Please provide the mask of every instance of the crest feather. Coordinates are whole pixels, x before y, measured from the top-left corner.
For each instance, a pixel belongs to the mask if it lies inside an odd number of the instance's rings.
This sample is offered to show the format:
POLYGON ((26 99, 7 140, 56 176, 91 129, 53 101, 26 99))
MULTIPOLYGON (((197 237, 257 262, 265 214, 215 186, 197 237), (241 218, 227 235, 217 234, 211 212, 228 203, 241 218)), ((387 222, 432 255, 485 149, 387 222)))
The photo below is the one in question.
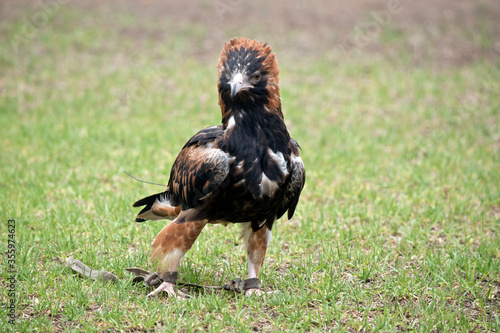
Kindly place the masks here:
POLYGON ((246 49, 252 49, 257 50, 259 59, 261 57, 265 58, 262 64, 262 69, 273 75, 275 83, 279 83, 278 75, 279 71, 278 65, 275 54, 272 51, 270 46, 265 43, 254 40, 251 40, 243 37, 239 38, 235 37, 226 43, 221 52, 221 53, 217 68, 218 68, 219 76, 224 70, 224 64, 227 62, 229 54, 233 51, 243 48, 246 49))

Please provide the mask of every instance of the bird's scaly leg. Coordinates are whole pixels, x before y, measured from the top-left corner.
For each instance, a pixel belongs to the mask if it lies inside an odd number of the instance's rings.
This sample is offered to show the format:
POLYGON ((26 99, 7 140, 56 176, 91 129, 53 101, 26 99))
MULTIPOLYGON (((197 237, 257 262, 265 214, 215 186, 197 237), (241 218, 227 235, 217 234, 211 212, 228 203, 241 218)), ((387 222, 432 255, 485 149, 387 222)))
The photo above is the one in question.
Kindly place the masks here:
POLYGON ((163 291, 167 292, 168 296, 174 296, 178 298, 186 298, 182 292, 174 290, 177 273, 180 262, 185 253, 189 250, 203 229, 207 222, 206 220, 190 222, 186 222, 178 224, 174 220, 165 226, 156 237, 153 242, 150 260, 159 263, 161 273, 161 277, 167 276, 169 278, 164 278, 162 284, 148 295, 148 297, 154 296, 163 291))
MULTIPOLYGON (((243 225, 242 233, 245 241, 248 261, 248 278, 258 278, 261 269, 264 261, 268 245, 272 238, 271 231, 265 226, 256 232, 253 231, 250 223, 243 225)), ((245 296, 256 295, 261 295, 266 294, 258 288, 250 288, 245 291, 245 296)))

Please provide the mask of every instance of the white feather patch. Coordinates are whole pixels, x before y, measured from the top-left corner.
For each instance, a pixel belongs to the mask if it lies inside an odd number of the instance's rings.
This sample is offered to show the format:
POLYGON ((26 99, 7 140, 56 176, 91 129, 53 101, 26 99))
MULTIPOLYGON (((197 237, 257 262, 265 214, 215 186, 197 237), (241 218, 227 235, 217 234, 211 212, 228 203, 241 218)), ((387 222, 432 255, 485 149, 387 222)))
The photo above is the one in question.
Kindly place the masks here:
POLYGON ((159 199, 157 198, 154 203, 151 209, 137 216, 140 218, 147 220, 153 220, 151 221, 166 219, 172 219, 176 216, 167 216, 157 215, 152 211, 154 210, 159 211, 157 210, 162 210, 166 211, 166 210, 174 208, 168 200, 166 195, 160 195, 159 199))
POLYGON ((243 222, 245 223, 240 223, 241 228, 240 237, 244 239, 245 245, 248 245, 248 240, 250 235, 252 231, 251 224, 250 222, 243 222))
POLYGON ((294 154, 292 154, 291 157, 293 163, 296 164, 303 164, 303 162, 300 156, 298 156, 294 154))
POLYGON ((261 184, 262 194, 268 196, 272 196, 276 191, 279 187, 277 183, 278 182, 272 181, 264 174, 266 173, 262 173, 261 184))
POLYGON ((282 174, 286 176, 289 173, 287 169, 287 162, 281 152, 274 153, 271 149, 268 149, 268 153, 271 158, 276 162, 279 167, 282 174))
POLYGON ((158 204, 165 205, 171 206, 171 205, 168 199, 167 200, 167 195, 165 194, 161 194, 159 198, 160 198, 158 201, 158 199, 155 201, 160 203, 158 204))
POLYGON ((227 127, 228 129, 233 127, 235 125, 235 121, 234 116, 231 116, 229 120, 228 119, 228 123, 227 127))
POLYGON ((176 265, 178 266, 178 264, 185 253, 179 249, 176 249, 171 252, 166 254, 161 260, 160 264, 163 271, 177 271, 178 267, 175 267, 176 265))
POLYGON ((267 227, 266 229, 266 241, 268 248, 269 246, 269 245, 272 239, 272 234, 271 229, 270 231, 267 227))

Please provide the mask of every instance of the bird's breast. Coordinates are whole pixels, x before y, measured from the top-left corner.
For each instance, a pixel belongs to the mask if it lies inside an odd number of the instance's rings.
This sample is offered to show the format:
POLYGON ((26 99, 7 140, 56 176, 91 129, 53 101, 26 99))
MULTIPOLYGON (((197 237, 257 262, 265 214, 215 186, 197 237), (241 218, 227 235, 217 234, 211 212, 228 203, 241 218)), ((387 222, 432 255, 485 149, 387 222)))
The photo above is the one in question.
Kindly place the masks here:
POLYGON ((224 188, 220 188, 221 192, 217 199, 217 206, 213 206, 219 211, 214 215, 221 216, 225 220, 237 222, 265 219, 275 214, 283 198, 284 190, 292 169, 292 165, 289 146, 290 138, 282 120, 278 119, 271 123, 264 121, 259 122, 248 113, 240 113, 231 118, 218 147, 228 153, 231 160, 227 181, 224 188))
POLYGON ((250 193, 253 199, 266 198, 271 198, 277 194, 282 186, 285 182, 290 172, 289 162, 283 153, 279 151, 274 152, 269 148, 261 150, 260 154, 258 149, 253 152, 246 151, 243 155, 235 157, 235 161, 230 169, 229 176, 231 179, 230 183, 235 192, 243 194, 250 193))

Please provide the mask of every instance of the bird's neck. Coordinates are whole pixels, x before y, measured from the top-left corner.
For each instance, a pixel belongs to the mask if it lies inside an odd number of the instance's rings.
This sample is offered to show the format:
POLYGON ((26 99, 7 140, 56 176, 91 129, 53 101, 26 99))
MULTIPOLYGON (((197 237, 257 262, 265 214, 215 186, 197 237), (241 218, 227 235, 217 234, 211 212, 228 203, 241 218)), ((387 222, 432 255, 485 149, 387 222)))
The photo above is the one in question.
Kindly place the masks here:
POLYGON ((279 120, 284 123, 284 118, 281 109, 281 102, 278 95, 275 101, 268 101, 268 103, 249 103, 241 104, 236 102, 232 103, 225 103, 221 104, 222 118, 222 124, 224 129, 231 127, 238 121, 244 123, 249 126, 259 128, 265 127, 273 124, 279 120))
POLYGON ((241 146, 264 145, 270 148, 274 151, 283 151, 287 149, 290 137, 283 119, 282 111, 276 112, 270 112, 266 109, 262 108, 235 108, 228 110, 223 118, 223 126, 228 145, 234 148, 242 149, 241 146))

